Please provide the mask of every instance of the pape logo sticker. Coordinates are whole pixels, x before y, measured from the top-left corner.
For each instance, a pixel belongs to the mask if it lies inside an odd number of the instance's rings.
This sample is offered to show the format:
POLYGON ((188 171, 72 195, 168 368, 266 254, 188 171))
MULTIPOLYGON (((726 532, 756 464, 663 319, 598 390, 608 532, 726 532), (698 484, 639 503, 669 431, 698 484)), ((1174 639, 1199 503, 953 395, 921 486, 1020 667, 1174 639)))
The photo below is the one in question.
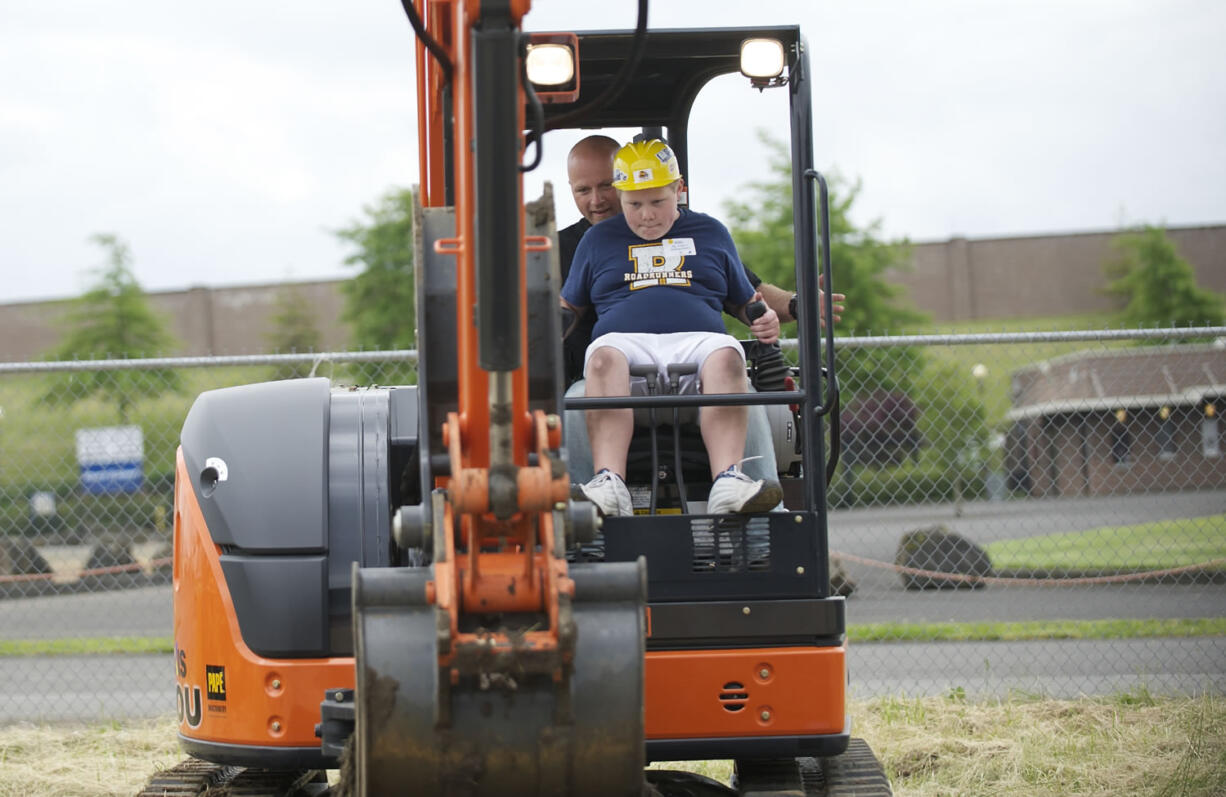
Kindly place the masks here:
POLYGON ((213 701, 226 701, 226 675, 224 666, 206 665, 206 691, 208 700, 213 701))

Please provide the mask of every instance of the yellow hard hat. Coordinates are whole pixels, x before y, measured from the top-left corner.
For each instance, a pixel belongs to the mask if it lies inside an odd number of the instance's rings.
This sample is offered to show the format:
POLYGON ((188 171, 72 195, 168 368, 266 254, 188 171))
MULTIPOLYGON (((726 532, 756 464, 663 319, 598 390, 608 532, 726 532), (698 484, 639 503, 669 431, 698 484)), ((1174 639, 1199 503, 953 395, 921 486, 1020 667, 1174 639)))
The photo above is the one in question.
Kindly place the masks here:
POLYGON ((613 166, 613 188, 622 191, 636 191, 666 186, 680 179, 681 175, 676 156, 668 145, 657 139, 648 141, 632 142, 622 147, 615 155, 613 166))

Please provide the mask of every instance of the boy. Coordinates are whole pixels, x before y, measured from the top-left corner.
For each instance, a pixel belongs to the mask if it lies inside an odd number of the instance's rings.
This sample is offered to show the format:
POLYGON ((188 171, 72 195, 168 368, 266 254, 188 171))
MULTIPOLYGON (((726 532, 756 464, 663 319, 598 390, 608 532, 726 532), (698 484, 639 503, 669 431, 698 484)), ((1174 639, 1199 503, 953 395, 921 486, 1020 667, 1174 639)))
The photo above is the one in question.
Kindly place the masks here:
MULTIPOLYGON (((579 243, 561 295, 562 303, 580 316, 593 306, 598 317, 585 361, 587 397, 630 395, 630 366, 653 363, 664 380, 668 363, 690 362, 699 366, 698 381, 703 393, 737 393, 747 391, 744 357, 739 341, 726 333, 721 316, 726 306, 745 322, 745 306, 762 297, 751 288, 727 229, 714 218, 678 206, 682 178, 674 153, 660 140, 627 143, 614 157, 614 183, 623 213, 590 228, 579 243)), ((778 485, 748 478, 738 468, 745 444, 746 407, 702 407, 699 424, 710 461, 713 482, 708 499, 708 513, 769 511, 781 500, 778 485)), ((631 515, 633 507, 624 480, 627 453, 633 430, 633 413, 630 409, 588 411, 587 418, 596 476, 580 489, 606 515, 631 515)), ((778 315, 771 309, 748 325, 755 337, 767 344, 776 341, 779 331, 778 315)))

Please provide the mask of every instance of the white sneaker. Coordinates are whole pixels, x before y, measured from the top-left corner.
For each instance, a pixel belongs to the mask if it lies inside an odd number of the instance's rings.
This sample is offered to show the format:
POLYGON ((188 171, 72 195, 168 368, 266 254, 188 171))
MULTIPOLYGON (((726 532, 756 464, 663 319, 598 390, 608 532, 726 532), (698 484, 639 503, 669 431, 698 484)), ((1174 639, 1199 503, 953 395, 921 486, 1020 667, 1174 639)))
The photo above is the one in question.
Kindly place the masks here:
POLYGON ((782 501, 782 490, 780 485, 752 479, 739 471, 737 465, 733 465, 718 475, 713 483, 708 496, 707 514, 754 513, 767 512, 773 509, 782 501))
POLYGON ((630 494, 622 478, 606 468, 597 473, 588 483, 578 486, 586 498, 594 504, 603 516, 629 516, 633 514, 633 507, 630 494))

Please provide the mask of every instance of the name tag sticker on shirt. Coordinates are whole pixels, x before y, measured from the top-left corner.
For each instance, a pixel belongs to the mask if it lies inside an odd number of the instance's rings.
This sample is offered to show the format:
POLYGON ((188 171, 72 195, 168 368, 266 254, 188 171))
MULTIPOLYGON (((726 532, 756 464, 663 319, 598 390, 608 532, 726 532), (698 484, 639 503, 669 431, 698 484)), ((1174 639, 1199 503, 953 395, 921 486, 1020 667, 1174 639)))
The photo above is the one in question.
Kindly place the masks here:
POLYGON ((671 238, 660 241, 665 255, 697 255, 693 238, 671 238))

